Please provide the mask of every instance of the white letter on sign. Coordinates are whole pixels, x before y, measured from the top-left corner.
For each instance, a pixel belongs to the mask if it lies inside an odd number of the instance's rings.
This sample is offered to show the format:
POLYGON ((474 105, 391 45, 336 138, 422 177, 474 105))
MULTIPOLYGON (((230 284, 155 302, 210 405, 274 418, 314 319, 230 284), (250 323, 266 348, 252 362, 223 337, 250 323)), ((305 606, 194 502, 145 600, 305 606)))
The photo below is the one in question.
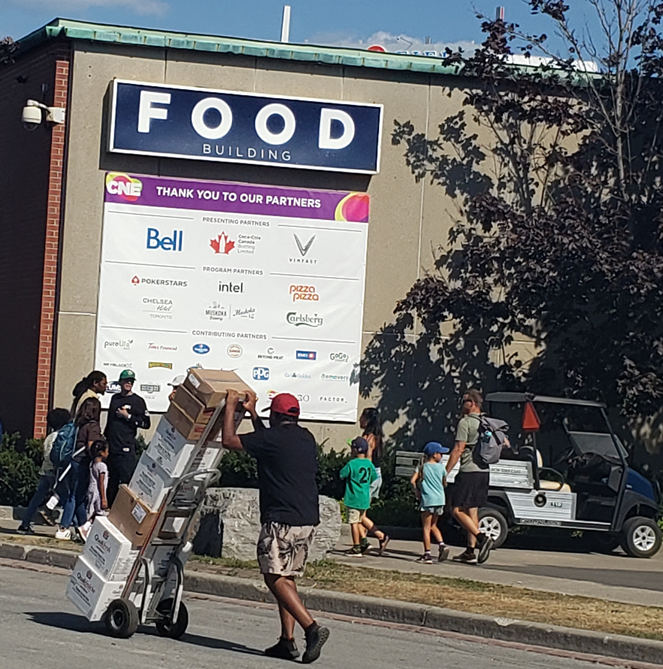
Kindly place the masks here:
POLYGON ((143 133, 150 133, 150 119, 166 120, 168 116, 168 109, 151 107, 153 103, 169 105, 171 101, 171 94, 142 90, 140 94, 139 110, 138 115, 138 132, 143 133))
POLYGON ((346 112, 339 110, 323 108, 321 111, 319 134, 319 149, 332 149, 336 150, 345 148, 353 141, 355 134, 355 125, 351 116, 346 112), (337 138, 331 138, 331 127, 334 120, 340 122, 343 126, 343 132, 341 136, 337 138))
POLYGON ((192 111, 191 120, 194 130, 201 136, 207 139, 215 140, 224 137, 231 128, 233 120, 232 112, 228 104, 221 99, 209 97, 202 100, 197 103, 192 111), (204 120, 204 113, 210 109, 215 109, 221 114, 221 120, 218 126, 212 128, 207 125, 204 120))
POLYGON ((294 115, 290 109, 284 105, 275 103, 267 105, 260 110, 256 117, 255 124, 255 128, 258 135, 264 142, 273 145, 282 145, 289 141, 292 137, 296 128, 296 123, 294 115), (284 121, 284 129, 279 133, 272 133, 267 127, 267 120, 273 115, 279 115, 284 121))

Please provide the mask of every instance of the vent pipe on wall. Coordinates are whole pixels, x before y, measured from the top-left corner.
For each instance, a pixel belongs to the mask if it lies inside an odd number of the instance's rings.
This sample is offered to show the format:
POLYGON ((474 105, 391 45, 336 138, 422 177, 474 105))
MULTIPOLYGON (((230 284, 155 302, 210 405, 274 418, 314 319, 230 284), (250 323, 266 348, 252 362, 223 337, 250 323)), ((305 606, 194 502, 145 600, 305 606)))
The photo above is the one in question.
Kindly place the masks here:
POLYGON ((289 5, 284 5, 283 10, 282 23, 281 32, 281 36, 280 41, 283 43, 289 43, 290 22, 290 18, 291 8, 289 5))

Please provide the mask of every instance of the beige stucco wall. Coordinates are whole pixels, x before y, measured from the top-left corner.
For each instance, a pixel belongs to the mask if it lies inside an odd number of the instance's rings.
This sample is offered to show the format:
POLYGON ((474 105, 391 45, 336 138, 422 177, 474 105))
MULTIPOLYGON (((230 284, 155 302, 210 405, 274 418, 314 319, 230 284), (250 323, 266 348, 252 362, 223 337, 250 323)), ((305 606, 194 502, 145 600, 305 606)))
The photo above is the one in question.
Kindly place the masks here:
MULTIPOLYGON (((443 117, 459 110, 462 97, 459 90, 449 98, 449 87, 458 83, 449 77, 332 66, 181 51, 78 44, 73 60, 71 96, 69 106, 69 134, 61 292, 54 386, 54 405, 68 406, 72 385, 92 369, 98 289, 104 178, 105 170, 187 177, 333 189, 366 190, 372 197, 369 237, 363 341, 366 346, 383 325, 392 321, 394 307, 433 261, 433 248, 445 241, 457 207, 439 186, 431 186, 427 180, 416 183, 403 159, 404 146, 393 146, 390 138, 394 120, 409 121, 432 136, 443 117), (106 98, 110 81, 115 77, 138 81, 384 104, 381 172, 374 177, 277 168, 105 154, 106 98)), ((329 439, 328 444, 342 446, 347 438, 357 435, 358 426, 314 423, 309 426, 319 439, 329 439)), ((394 392, 406 401, 415 391, 415 374, 407 372, 394 392)), ((361 407, 373 403, 369 400, 361 400, 361 407)))

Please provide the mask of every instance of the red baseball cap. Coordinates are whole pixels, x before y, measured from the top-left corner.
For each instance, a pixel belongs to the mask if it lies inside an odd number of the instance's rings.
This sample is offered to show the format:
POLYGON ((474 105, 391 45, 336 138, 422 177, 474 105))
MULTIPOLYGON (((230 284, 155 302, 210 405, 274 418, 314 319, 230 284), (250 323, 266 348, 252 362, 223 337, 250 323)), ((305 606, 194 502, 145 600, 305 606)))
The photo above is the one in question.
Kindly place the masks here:
POLYGON ((271 404, 267 409, 276 413, 298 417, 300 413, 300 407, 299 402, 294 395, 287 393, 280 393, 273 398, 271 404))

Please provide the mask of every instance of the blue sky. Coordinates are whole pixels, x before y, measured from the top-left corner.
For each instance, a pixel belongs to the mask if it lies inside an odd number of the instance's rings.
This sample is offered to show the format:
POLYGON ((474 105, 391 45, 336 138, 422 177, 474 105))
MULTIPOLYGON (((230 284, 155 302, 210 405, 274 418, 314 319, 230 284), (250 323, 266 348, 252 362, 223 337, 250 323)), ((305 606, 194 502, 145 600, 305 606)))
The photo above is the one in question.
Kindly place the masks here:
POLYGON ((192 33, 210 34, 271 40, 279 40, 282 9, 285 3, 292 6, 291 41, 358 46, 366 46, 377 39, 388 42, 393 50, 417 47, 428 35, 434 45, 467 43, 481 41, 481 32, 473 7, 493 17, 497 4, 505 6, 507 19, 533 29, 551 30, 546 21, 532 18, 522 0, 455 0, 284 0, 0 0, 0 36, 8 35, 17 39, 40 27, 56 17, 192 33))

